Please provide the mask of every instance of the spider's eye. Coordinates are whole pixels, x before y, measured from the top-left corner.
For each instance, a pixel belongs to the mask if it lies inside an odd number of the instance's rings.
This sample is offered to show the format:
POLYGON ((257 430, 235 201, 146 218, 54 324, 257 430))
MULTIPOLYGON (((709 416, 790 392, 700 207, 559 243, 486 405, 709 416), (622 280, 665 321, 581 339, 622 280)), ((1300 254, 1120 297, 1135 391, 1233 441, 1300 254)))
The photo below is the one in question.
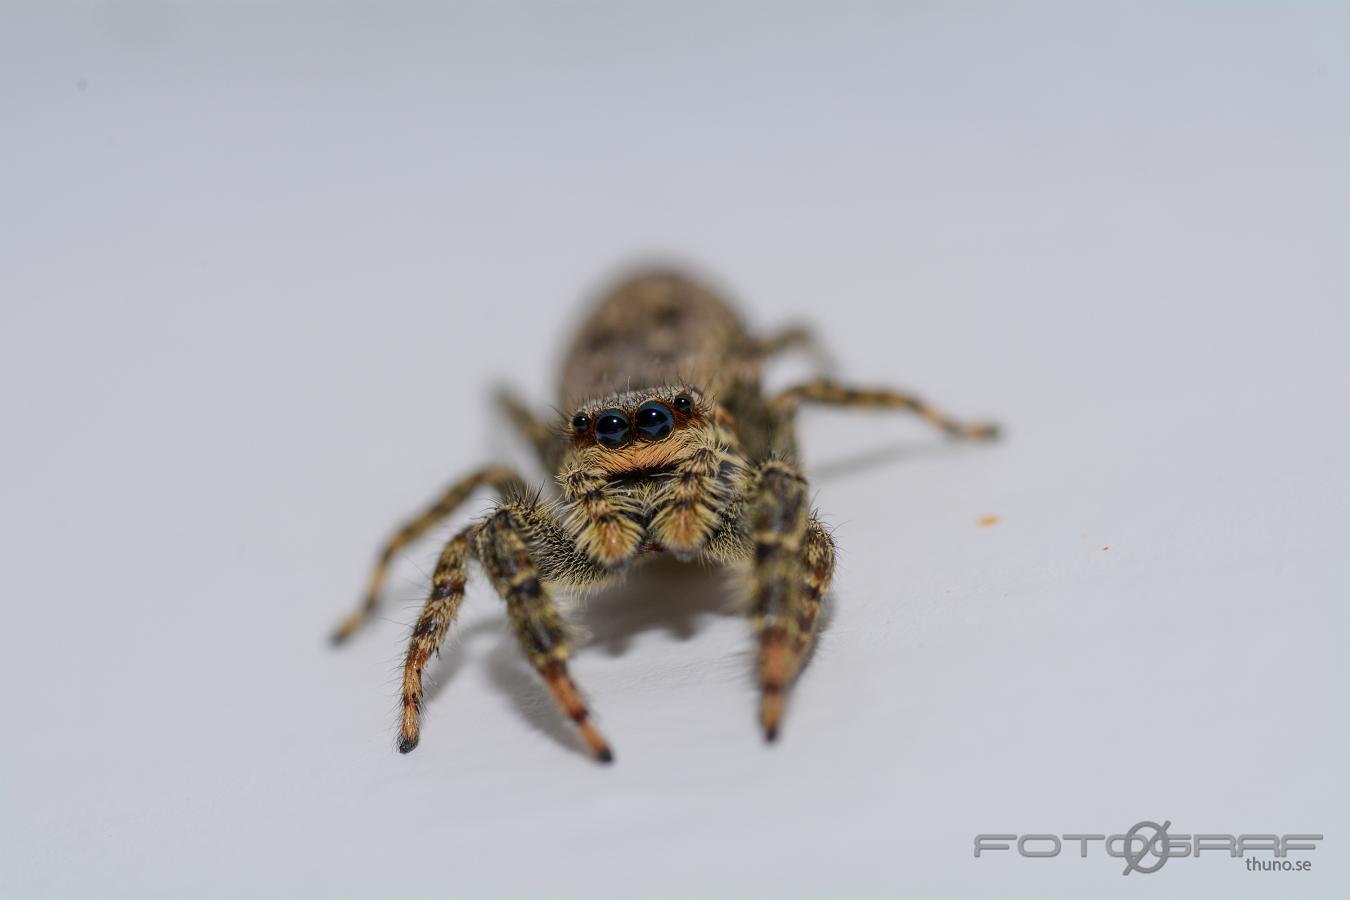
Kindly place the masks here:
POLYGON ((673 429, 674 419, 669 409, 662 403, 650 401, 641 406, 636 414, 634 422, 639 431, 649 440, 659 440, 669 435, 673 429))
POLYGON ((571 420, 571 426, 574 432, 579 433, 585 433, 590 428, 590 417, 584 413, 579 413, 571 420))
POLYGON ((693 404, 691 398, 685 394, 681 394, 675 398, 673 404, 675 409, 682 414, 688 414, 692 412, 693 408, 693 404))
POLYGON ((630 430, 629 420, 621 410, 611 409, 600 414, 596 421, 595 428, 597 440, 604 446, 610 448, 616 448, 620 446, 627 440, 630 430))

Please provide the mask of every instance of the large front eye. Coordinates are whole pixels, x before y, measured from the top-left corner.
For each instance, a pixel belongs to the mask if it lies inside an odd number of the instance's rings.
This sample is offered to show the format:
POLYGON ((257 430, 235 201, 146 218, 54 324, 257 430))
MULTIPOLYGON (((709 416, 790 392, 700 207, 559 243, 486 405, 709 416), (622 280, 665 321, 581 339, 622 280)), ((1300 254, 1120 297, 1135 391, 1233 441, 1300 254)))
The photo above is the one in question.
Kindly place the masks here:
POLYGON ((649 401, 641 406, 634 417, 636 426, 648 440, 660 440, 670 434, 673 428, 674 420, 671 412, 664 404, 654 401, 649 401))
POLYGON ((604 446, 610 448, 616 448, 620 446, 627 440, 630 430, 629 420, 621 410, 611 409, 600 414, 596 421, 595 430, 597 440, 604 446))

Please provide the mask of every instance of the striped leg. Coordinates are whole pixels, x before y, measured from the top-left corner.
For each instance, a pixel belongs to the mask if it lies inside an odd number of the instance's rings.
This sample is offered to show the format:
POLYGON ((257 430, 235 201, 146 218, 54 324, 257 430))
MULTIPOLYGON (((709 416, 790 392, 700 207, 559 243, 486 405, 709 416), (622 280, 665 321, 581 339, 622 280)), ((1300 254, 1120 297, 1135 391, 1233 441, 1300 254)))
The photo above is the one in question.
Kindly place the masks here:
POLYGON ((777 736, 789 684, 796 667, 796 646, 809 647, 809 638, 804 645, 799 635, 803 619, 814 630, 815 611, 807 612, 804 549, 808 543, 809 509, 808 485, 803 477, 786 461, 772 460, 763 464, 756 474, 747 518, 754 551, 751 590, 753 622, 759 638, 759 679, 761 687, 760 723, 769 742, 777 736))
POLYGON ((502 467, 489 467, 475 473, 450 486, 434 504, 399 528, 382 548, 368 582, 364 598, 360 606, 343 620, 332 635, 333 644, 342 643, 373 617, 379 605, 383 585, 389 564, 397 552, 420 537, 453 512, 480 486, 489 485, 502 494, 523 492, 524 486, 519 476, 511 469, 502 467))
POLYGON ((819 342, 810 329, 803 325, 789 325, 766 337, 754 341, 754 352, 761 356, 769 356, 794 349, 818 350, 819 342))
POLYGON ((952 437, 983 440, 995 438, 998 434, 998 426, 988 423, 962 423, 952 419, 913 395, 886 389, 856 389, 845 387, 829 379, 817 379, 786 390, 769 401, 778 418, 778 451, 789 454, 794 450, 792 433, 795 414, 803 401, 839 406, 878 409, 904 409, 914 412, 952 437))
POLYGON ((432 580, 432 588, 412 632, 405 660, 402 690, 402 709, 398 750, 407 754, 417 746, 420 732, 419 719, 422 706, 422 674, 429 657, 438 650, 461 605, 465 593, 470 536, 477 526, 471 526, 458 534, 447 543, 438 561, 432 580))
POLYGON ((548 423, 539 419, 531 409, 512 392, 502 388, 496 395, 498 404, 523 437, 529 442, 545 471, 552 473, 557 470, 565 445, 562 435, 548 423))
POLYGON ((608 743, 589 721, 589 713, 567 670, 568 649, 565 624, 556 606, 541 583, 540 573, 511 510, 503 507, 481 525, 474 535, 475 553, 498 592, 506 601, 510 620, 522 648, 561 708, 575 723, 584 741, 600 762, 611 762, 613 755, 608 743))
POLYGON ((819 520, 812 519, 808 524, 806 542, 802 552, 803 568, 801 603, 792 619, 789 647, 790 659, 789 674, 792 678, 799 672, 814 643, 820 615, 833 574, 835 559, 834 541, 819 520))
POLYGON ((814 363, 818 371, 827 372, 833 370, 833 360, 813 332, 804 325, 792 325, 768 336, 754 341, 752 351, 763 360, 790 350, 804 350, 814 363))

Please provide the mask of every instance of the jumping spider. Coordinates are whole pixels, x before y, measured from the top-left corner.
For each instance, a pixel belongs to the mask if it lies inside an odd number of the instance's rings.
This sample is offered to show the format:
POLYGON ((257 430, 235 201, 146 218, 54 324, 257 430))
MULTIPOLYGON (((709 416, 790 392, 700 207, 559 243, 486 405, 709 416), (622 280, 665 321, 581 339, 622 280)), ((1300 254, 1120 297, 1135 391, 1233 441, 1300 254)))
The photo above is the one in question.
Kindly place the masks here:
POLYGON ((808 332, 795 327, 763 340, 751 337, 735 312, 703 285, 678 274, 647 271, 623 281, 604 297, 574 339, 562 370, 561 396, 569 412, 562 428, 549 425, 508 394, 499 399, 556 482, 560 496, 549 500, 527 490, 523 479, 510 468, 490 466, 455 483, 433 505, 393 534, 379 555, 362 606, 341 622, 333 641, 345 640, 375 613, 388 565, 395 554, 452 513, 480 486, 491 487, 500 498, 492 514, 457 533, 441 551, 427 599, 412 629, 404 667, 399 749, 406 754, 418 745, 423 669, 444 638, 462 603, 470 559, 476 558, 503 599, 521 647, 598 761, 611 761, 611 747, 594 726, 567 668, 567 628, 550 592, 591 589, 613 579, 645 554, 666 552, 681 560, 736 566, 744 570, 759 647, 760 723, 768 741, 778 733, 786 691, 811 647, 834 565, 833 538, 810 511, 808 486, 796 463, 794 417, 802 402, 913 411, 955 438, 994 438, 994 426, 958 424, 909 394, 888 390, 857 390, 821 378, 768 397, 761 392, 760 371, 765 358, 788 348, 812 345, 808 332))

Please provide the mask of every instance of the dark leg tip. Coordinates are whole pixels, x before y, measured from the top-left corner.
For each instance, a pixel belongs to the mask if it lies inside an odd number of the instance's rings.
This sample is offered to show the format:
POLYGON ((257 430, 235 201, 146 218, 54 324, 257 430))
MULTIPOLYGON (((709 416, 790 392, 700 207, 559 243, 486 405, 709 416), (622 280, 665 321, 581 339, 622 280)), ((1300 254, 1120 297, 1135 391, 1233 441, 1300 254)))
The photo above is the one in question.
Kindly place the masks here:
POLYGON ((342 629, 338 629, 331 634, 329 638, 329 642, 331 646, 336 647, 343 645, 349 636, 342 629))
POLYGON ((417 735, 412 737, 401 737, 398 742, 398 749, 400 753, 405 754, 409 753, 418 746, 420 738, 417 735))
POLYGON ((597 761, 603 764, 611 764, 614 760, 614 755, 612 751, 609 747, 605 747, 595 752, 597 753, 595 754, 597 761))
POLYGON ((779 731, 777 725, 773 725, 765 728, 764 735, 766 743, 774 743, 777 739, 779 731))

